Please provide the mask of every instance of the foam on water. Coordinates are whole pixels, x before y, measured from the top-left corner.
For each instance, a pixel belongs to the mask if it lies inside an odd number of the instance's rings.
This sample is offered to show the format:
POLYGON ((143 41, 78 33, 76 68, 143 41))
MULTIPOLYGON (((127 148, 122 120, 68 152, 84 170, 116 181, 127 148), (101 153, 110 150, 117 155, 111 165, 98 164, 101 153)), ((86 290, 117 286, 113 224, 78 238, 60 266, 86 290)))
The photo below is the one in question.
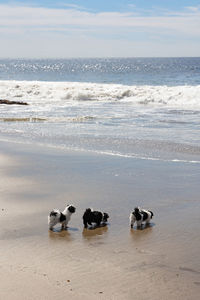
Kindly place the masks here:
POLYGON ((200 90, 200 85, 194 86, 136 86, 132 86, 117 84, 79 83, 81 82, 48 82, 26 81, 0 81, 1 99, 25 101, 35 106, 45 106, 50 105, 64 106, 68 104, 68 102, 74 102, 77 106, 79 102, 97 101, 108 102, 121 102, 119 101, 129 102, 135 105, 147 105, 155 107, 159 107, 163 106, 172 107, 180 109, 185 109, 200 110, 200 102, 199 98, 200 90))

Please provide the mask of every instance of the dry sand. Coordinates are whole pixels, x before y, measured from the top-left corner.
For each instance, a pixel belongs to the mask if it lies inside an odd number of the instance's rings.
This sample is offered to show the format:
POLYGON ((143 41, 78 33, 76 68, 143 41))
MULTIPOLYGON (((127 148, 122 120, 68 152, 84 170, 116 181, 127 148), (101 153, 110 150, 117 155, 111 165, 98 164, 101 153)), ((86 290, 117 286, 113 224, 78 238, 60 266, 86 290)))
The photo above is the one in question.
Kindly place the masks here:
POLYGON ((75 152, 76 153, 27 145, 0 142, 0 247, 1 251, 0 262, 0 299, 38 299, 92 299, 121 300, 132 299, 137 300, 198 299, 200 291, 199 229, 200 225, 199 211, 200 205, 199 197, 200 191, 200 170, 199 165, 140 160, 75 152), (77 208, 77 212, 72 218, 67 231, 60 231, 59 227, 53 232, 49 231, 47 225, 47 214, 53 208, 62 208, 69 203, 73 203, 77 208), (151 226, 142 230, 130 229, 128 223, 129 213, 137 204, 153 210, 155 214, 151 226), (93 230, 83 229, 82 214, 87 207, 104 210, 111 214, 108 226, 93 230))

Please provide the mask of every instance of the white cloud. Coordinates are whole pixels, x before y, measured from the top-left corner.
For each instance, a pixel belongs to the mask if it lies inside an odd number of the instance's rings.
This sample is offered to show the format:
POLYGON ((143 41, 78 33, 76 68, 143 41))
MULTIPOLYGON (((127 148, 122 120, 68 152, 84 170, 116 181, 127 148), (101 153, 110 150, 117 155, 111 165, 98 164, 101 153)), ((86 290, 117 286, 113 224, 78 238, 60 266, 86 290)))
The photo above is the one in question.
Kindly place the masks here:
POLYGON ((191 6, 187 7, 184 8, 187 10, 193 12, 199 12, 200 8, 200 6, 195 6, 197 7, 191 6))
POLYGON ((4 5, 0 5, 0 26, 15 26, 30 26, 34 27, 43 26, 56 26, 60 25, 65 26, 94 26, 102 28, 110 26, 113 27, 130 27, 134 28, 141 27, 148 29, 150 27, 157 29, 158 28, 173 29, 182 32, 189 32, 199 34, 200 30, 192 31, 196 28, 197 22, 200 26, 200 13, 199 9, 189 13, 184 13, 176 14, 176 16, 161 16, 157 17, 153 16, 148 17, 131 15, 131 13, 108 12, 96 13, 91 13, 74 9, 55 9, 36 7, 18 7, 4 5), (191 30, 188 30, 188 26, 191 30))
MULTIPOLYGON (((157 16, 141 16, 130 13, 108 12, 95 13, 83 11, 78 7, 67 4, 71 7, 68 9, 58 9, 39 7, 18 6, 0 5, 0 33, 1 45, 0 56, 25 56, 23 55, 33 56, 33 52, 37 56, 42 56, 44 47, 46 56, 58 56, 63 51, 56 49, 60 47, 66 47, 65 56, 74 56, 70 54, 78 56, 98 56, 105 55, 110 56, 111 52, 116 54, 116 56, 123 56, 130 55, 128 47, 133 47, 137 45, 137 50, 140 44, 142 51, 139 50, 137 55, 145 50, 146 56, 151 56, 149 52, 156 44, 156 49, 159 48, 163 55, 166 56, 162 43, 168 42, 169 48, 176 50, 172 43, 176 37, 182 47, 182 54, 185 45, 184 56, 187 48, 188 54, 193 53, 193 49, 189 50, 187 39, 193 40, 190 46, 196 48, 196 53, 200 53, 199 43, 200 33, 200 12, 199 7, 189 7, 180 13, 167 12, 163 15, 157 16), (142 39, 142 35, 148 36, 148 41, 142 39), (36 48, 35 53, 29 45, 36 48), (120 34, 120 38, 115 39, 114 37, 120 34), (155 37, 159 37, 157 42, 155 42, 155 37), (26 40, 30 42, 26 46, 26 40), (14 48, 16 53, 12 52, 14 48), (141 38, 137 38, 139 34, 141 38), (83 38, 85 43, 83 46, 83 38), (143 49, 145 44, 146 49, 143 49)), ((179 49, 178 45, 175 46, 179 49)))
MULTIPOLYGON (((68 3, 60 3, 61 6, 70 8, 78 10, 88 10, 84 7, 79 5, 68 3)), ((58 5, 60 4, 58 3, 57 3, 58 5)))

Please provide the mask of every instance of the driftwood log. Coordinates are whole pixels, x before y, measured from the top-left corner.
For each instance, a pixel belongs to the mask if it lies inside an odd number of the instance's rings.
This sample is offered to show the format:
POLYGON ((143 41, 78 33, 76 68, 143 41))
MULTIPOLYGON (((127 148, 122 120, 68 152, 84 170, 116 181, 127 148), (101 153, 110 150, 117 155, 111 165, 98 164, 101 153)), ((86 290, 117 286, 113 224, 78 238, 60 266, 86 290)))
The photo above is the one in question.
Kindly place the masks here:
POLYGON ((15 104, 18 105, 28 105, 28 103, 24 102, 12 101, 8 100, 0 99, 0 104, 4 104, 11 105, 15 104))

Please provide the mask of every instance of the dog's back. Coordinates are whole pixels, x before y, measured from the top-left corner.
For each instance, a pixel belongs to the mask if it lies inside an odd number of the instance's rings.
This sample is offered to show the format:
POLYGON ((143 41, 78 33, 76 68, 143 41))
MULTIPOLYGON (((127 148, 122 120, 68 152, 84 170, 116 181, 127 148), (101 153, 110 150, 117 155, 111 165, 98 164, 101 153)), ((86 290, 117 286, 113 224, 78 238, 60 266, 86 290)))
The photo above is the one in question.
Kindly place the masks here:
POLYGON ((146 221, 148 223, 150 220, 151 218, 152 220, 153 214, 154 216, 153 212, 148 210, 142 209, 141 212, 143 221, 146 221))
POLYGON ((97 211, 93 211, 91 214, 91 219, 92 217, 93 222, 98 223, 100 223, 102 221, 103 217, 103 216, 102 212, 97 211))
POLYGON ((89 207, 85 212, 83 216, 83 221, 85 228, 87 228, 87 224, 92 225, 92 223, 96 223, 98 227, 99 225, 100 227, 100 225, 103 220, 103 213, 99 211, 92 211, 89 207))

